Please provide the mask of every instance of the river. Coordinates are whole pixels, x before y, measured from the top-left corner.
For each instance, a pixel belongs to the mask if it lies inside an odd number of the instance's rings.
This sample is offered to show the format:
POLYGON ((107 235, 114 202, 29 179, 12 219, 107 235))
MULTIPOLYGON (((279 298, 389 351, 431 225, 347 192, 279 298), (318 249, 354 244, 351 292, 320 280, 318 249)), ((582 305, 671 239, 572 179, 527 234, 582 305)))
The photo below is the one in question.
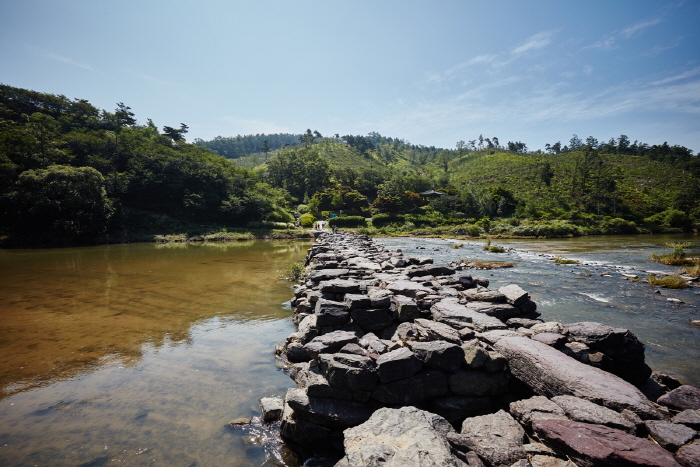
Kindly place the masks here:
MULTIPOLYGON (((221 244, 137 244, 37 250, 0 250, 0 466, 32 466, 171 465, 176 466, 261 465, 269 454, 258 445, 246 443, 246 434, 227 426, 232 419, 257 415, 258 398, 284 394, 293 381, 277 368, 273 353, 275 345, 294 330, 284 303, 291 298, 290 282, 279 279, 281 270, 304 257, 310 241, 259 241, 221 244)), ((279 448, 270 450, 281 456, 279 448)))
MULTIPOLYGON (((274 345, 295 330, 284 305, 292 296, 289 282, 279 279, 279 272, 304 257, 310 241, 257 241, 219 244, 140 244, 33 250, 0 250, 0 465, 97 467, 102 465, 249 466, 294 464, 271 431, 231 429, 227 423, 234 418, 256 416, 259 397, 282 396, 293 383, 279 368, 273 356, 274 345)), ((631 329, 647 346, 647 360, 654 369, 665 371, 691 384, 700 385, 700 330, 687 322, 700 317, 698 289, 668 290, 623 280, 619 272, 668 271, 676 270, 647 260, 650 253, 664 251, 663 242, 683 239, 693 242, 692 254, 700 254, 700 239, 696 236, 619 236, 550 240, 494 241, 495 245, 513 248, 501 254, 483 252, 483 242, 409 238, 376 239, 380 243, 416 256, 432 256, 438 264, 459 258, 513 261, 514 268, 474 272, 488 276, 495 288, 513 281, 531 293, 545 319, 565 322, 590 320, 631 329), (583 261, 578 265, 554 265, 546 255, 558 254, 583 261), (678 298, 684 303, 668 302, 667 298, 678 298)))

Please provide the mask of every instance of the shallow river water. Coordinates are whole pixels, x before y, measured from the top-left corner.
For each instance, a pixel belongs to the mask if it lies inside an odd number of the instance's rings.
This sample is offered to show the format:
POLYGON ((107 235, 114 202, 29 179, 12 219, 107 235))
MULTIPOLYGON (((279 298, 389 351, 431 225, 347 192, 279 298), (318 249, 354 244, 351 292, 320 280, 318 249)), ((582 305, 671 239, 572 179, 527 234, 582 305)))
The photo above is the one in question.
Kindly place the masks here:
MULTIPOLYGON (((282 396, 293 383, 279 368, 273 356, 274 346, 294 330, 286 303, 292 296, 289 282, 279 279, 279 272, 304 257, 310 241, 259 241, 223 244, 139 244, 39 250, 0 250, 0 466, 61 466, 94 467, 112 465, 145 466, 247 466, 296 465, 274 436, 274 431, 233 429, 227 425, 234 418, 256 416, 259 397, 282 396)), ((494 287, 514 282, 531 293, 545 319, 565 322, 590 320, 631 329, 647 346, 647 360, 653 368, 670 373, 689 383, 700 385, 700 329, 688 324, 689 319, 700 319, 700 289, 660 290, 643 283, 624 281, 619 272, 672 271, 676 270, 647 260, 650 253, 664 251, 663 242, 683 238, 694 243, 691 254, 700 254, 700 239, 696 236, 630 236, 537 241, 494 241, 496 245, 514 248, 503 254, 484 253, 482 244, 449 240, 406 238, 375 239, 393 249, 401 248, 408 254, 433 257, 438 264, 455 259, 495 259, 516 262, 512 269, 471 272, 489 277, 494 287), (582 260, 582 265, 554 265, 546 254, 582 260), (679 298, 683 303, 667 302, 667 298, 679 298)))
MULTIPOLYGON (((279 272, 305 256, 309 241, 269 242, 260 241, 225 244, 139 244, 39 250, 0 250, 0 466, 33 466, 170 465, 179 466, 262 465, 269 453, 254 444, 246 447, 244 433, 227 426, 233 418, 256 416, 259 397, 284 394, 293 381, 277 368, 273 354, 275 344, 294 330, 283 304, 291 298, 290 282, 279 279, 279 272)), ((281 449, 270 450, 280 457, 281 449)))

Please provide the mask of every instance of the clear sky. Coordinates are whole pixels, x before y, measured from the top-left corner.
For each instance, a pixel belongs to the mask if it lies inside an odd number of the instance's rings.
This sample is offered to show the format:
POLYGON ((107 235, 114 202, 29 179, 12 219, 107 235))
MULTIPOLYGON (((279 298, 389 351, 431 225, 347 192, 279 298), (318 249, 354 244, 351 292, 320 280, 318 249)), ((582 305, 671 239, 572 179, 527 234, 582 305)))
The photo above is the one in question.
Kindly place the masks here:
POLYGON ((131 107, 140 123, 150 117, 158 127, 189 125, 188 140, 261 133, 318 131, 325 135, 378 133, 420 144, 454 148, 457 141, 496 136, 500 142, 523 141, 533 150, 560 141, 566 145, 573 134, 605 140, 622 135, 651 144, 679 144, 700 152, 700 1, 624 0, 320 0, 231 0, 0 0, 0 83, 85 100, 111 112, 119 101, 131 107))

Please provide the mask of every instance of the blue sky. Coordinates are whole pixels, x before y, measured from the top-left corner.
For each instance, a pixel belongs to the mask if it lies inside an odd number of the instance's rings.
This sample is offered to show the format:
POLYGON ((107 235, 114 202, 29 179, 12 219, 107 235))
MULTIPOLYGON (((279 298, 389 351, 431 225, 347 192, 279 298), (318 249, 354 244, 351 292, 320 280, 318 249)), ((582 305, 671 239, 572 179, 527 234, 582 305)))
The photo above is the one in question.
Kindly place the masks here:
POLYGON ((260 133, 318 131, 325 135, 379 133, 419 144, 453 148, 458 140, 470 141, 480 136, 525 142, 530 149, 544 148, 545 143, 567 142, 573 134, 605 140, 622 135, 651 144, 679 144, 700 152, 700 1, 626 0, 518 0, 466 1, 360 0, 290 1, 64 0, 58 1, 0 0, 0 83, 83 99, 111 112, 119 101, 131 107, 141 124, 149 117, 158 127, 189 124, 188 140, 260 133))

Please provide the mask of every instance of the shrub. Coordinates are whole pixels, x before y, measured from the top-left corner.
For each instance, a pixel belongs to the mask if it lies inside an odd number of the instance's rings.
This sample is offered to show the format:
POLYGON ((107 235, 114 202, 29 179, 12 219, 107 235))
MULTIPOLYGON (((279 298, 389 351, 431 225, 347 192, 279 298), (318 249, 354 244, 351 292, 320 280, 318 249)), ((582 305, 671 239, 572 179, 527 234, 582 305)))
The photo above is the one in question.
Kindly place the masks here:
POLYGON ((602 233, 609 234, 635 234, 640 232, 635 222, 619 218, 610 218, 604 220, 601 225, 601 229, 602 233))
POLYGON ((329 220, 329 226, 334 227, 334 226, 341 227, 350 227, 348 228, 357 227, 366 227, 367 225, 365 218, 361 216, 344 216, 340 217, 334 217, 329 220))
POLYGON ((372 218, 372 225, 377 228, 383 227, 389 225, 393 223, 403 223, 404 219, 398 215, 394 214, 389 214, 383 213, 381 214, 375 214, 372 218))
POLYGON ((310 213, 303 213, 299 218, 299 222, 301 226, 305 228, 312 228, 316 219, 314 215, 310 213))
POLYGON ((647 280, 650 285, 654 285, 663 286, 668 288, 672 288, 676 289, 689 287, 687 281, 678 275, 676 274, 669 275, 661 278, 658 277, 654 274, 650 274, 647 276, 647 280))

